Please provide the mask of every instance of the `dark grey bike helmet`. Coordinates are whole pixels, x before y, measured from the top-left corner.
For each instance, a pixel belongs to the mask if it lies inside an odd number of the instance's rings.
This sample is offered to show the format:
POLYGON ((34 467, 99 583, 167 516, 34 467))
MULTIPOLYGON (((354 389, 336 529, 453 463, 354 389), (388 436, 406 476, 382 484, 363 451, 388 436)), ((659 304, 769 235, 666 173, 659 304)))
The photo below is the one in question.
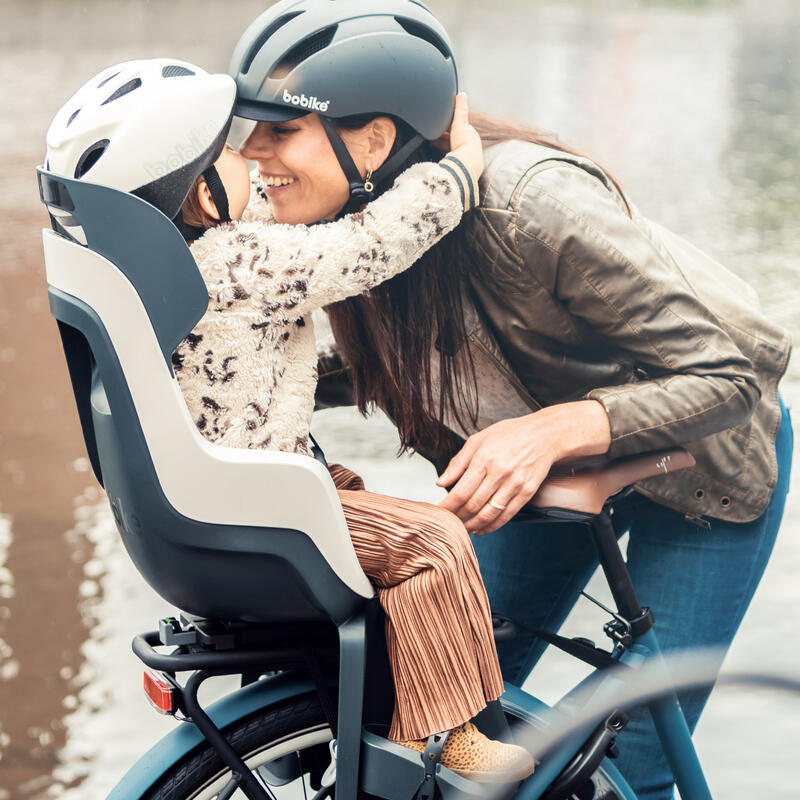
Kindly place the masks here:
POLYGON ((352 205, 370 199, 362 180, 330 120, 368 113, 392 115, 408 124, 418 134, 385 162, 372 178, 377 185, 424 141, 439 138, 452 121, 457 83, 457 71, 447 33, 427 7, 417 0, 282 0, 260 15, 246 30, 235 47, 228 72, 238 84, 234 114, 250 119, 277 122, 293 119, 313 111, 320 115, 332 145, 351 186, 352 205))

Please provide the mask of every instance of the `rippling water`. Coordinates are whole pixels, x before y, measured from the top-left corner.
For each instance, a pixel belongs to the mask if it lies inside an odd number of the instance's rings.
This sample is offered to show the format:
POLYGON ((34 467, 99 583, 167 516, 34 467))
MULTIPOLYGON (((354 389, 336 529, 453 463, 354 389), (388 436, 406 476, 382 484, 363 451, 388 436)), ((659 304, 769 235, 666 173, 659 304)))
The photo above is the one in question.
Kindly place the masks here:
MULTIPOLYGON (((213 4, 210 0, 170 2, 0 2, 0 143, 6 159, 0 177, 0 587, 0 800, 40 796, 101 799, 128 766, 173 723, 152 714, 140 694, 140 667, 128 649, 131 635, 152 626, 167 610, 138 577, 122 551, 105 504, 88 471, 54 326, 47 310, 38 229, 47 222, 38 202, 32 169, 42 158, 44 132, 53 113, 74 89, 103 66, 129 58, 171 54, 222 71, 238 35, 265 3, 213 4)), ((570 2, 430 0, 451 32, 472 106, 556 130, 564 140, 585 149, 619 177, 643 211, 691 239, 756 285, 767 313, 798 335, 800 225, 800 21, 791 0, 570 2)), ((800 727, 800 700, 723 691, 713 697, 696 737, 717 797, 797 798, 795 764, 800 727)), ((797 675, 800 548, 796 534, 800 507, 794 491, 775 554, 729 658, 729 668, 760 666, 797 675)), ((395 459, 396 435, 380 416, 364 421, 348 409, 319 413, 314 426, 329 455, 362 473, 373 490, 436 501, 432 467, 418 458, 395 459)), ((583 671, 548 654, 528 684, 545 699, 554 699, 583 671)), ((603 616, 579 607, 567 623, 567 632, 598 636, 603 616)), ((782 389, 790 402, 800 396, 800 371, 793 360, 782 389)))

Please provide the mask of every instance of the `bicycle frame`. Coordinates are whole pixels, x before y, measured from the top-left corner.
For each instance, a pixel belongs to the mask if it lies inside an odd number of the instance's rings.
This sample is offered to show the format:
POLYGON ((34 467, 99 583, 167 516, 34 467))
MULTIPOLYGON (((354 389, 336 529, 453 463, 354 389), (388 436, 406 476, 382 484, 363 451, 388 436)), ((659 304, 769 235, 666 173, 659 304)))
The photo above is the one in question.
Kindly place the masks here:
MULTIPOLYGON (((594 541, 613 596, 621 615, 632 624, 632 647, 621 654, 621 662, 633 667, 643 659, 661 659, 661 653, 653 626, 653 615, 641 608, 617 542, 609 511, 605 510, 592 520, 591 527, 594 541)), ((683 800, 711 800, 711 794, 693 744, 690 731, 675 692, 670 693, 648 705, 668 762, 683 800)))
MULTIPOLYGON (((657 638, 652 628, 653 617, 649 610, 640 605, 619 547, 608 507, 601 514, 594 516, 577 512, 566 512, 556 509, 545 510, 544 515, 554 521, 583 522, 590 529, 602 567, 621 618, 628 623, 628 640, 615 651, 615 656, 621 664, 635 669, 646 662, 661 661, 662 657, 657 638)), ((711 800, 711 794, 696 752, 687 723, 675 692, 670 690, 662 697, 648 704, 664 752, 683 800, 711 800)), ((516 796, 518 800, 537 800, 567 765, 585 738, 587 731, 582 731, 569 738, 554 752, 548 754, 548 758, 524 784, 516 796)), ((614 688, 623 677, 617 674, 598 679, 594 692, 587 705, 607 706, 604 697, 613 696, 614 688)))

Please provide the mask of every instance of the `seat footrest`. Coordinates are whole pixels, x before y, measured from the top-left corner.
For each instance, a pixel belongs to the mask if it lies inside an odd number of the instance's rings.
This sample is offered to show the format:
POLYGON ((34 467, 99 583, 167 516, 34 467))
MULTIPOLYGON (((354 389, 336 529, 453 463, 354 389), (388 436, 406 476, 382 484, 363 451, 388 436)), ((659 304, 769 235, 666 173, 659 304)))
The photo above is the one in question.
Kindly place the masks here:
MULTIPOLYGON (((376 726, 366 726, 362 732, 361 777, 361 790, 383 798, 414 797, 425 776, 425 770, 419 753, 385 738, 385 727, 378 731, 376 726)), ((487 785, 471 781, 440 765, 437 768, 436 781, 443 800, 478 800, 486 797, 487 785)), ((515 793, 519 783, 515 782, 505 785, 491 784, 492 794, 496 800, 507 800, 515 793)))

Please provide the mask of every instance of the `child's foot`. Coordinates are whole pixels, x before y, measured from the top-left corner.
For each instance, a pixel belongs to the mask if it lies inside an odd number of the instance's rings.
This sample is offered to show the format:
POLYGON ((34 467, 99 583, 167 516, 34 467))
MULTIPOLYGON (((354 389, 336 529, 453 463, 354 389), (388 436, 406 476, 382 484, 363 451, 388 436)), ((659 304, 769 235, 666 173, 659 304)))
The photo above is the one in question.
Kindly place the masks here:
MULTIPOLYGON (((533 773, 535 765, 533 757, 523 747, 489 739, 469 721, 451 731, 445 743, 440 760, 442 765, 464 777, 478 782, 497 783, 519 781, 533 773)), ((421 753, 425 751, 427 739, 398 742, 403 745, 421 753)))

